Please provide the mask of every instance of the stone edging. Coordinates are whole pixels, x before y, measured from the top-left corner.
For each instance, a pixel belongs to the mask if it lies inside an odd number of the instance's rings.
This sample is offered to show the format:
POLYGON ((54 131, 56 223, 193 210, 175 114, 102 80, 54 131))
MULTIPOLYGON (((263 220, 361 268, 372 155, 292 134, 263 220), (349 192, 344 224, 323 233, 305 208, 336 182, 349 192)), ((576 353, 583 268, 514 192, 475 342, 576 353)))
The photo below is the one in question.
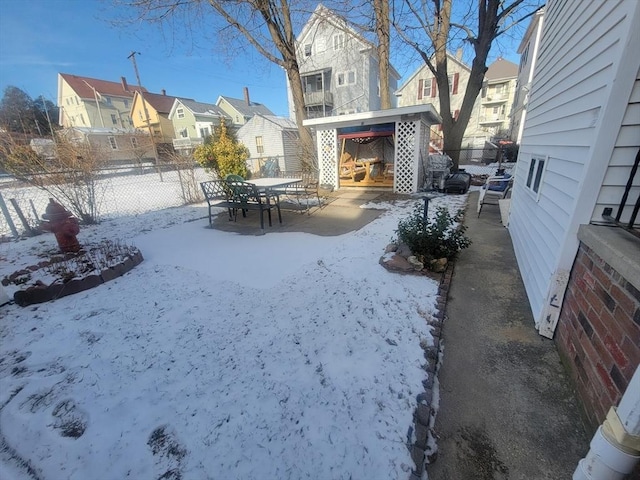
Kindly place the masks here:
POLYGON ((455 263, 455 260, 449 262, 445 271, 442 275, 438 289, 437 302, 438 312, 434 319, 432 334, 435 345, 424 348, 424 355, 427 362, 424 368, 427 374, 427 378, 423 383, 425 391, 417 395, 417 406, 414 412, 414 423, 415 441, 411 444, 411 434, 408 439, 408 447, 416 467, 411 474, 409 480, 420 480, 425 470, 425 462, 432 463, 437 456, 437 450, 430 450, 429 439, 433 437, 432 426, 435 415, 432 405, 434 384, 439 364, 441 333, 442 326, 446 317, 446 306, 455 263))
POLYGON ((64 283, 54 283, 50 285, 40 285, 32 286, 24 290, 19 290, 14 293, 14 301, 19 305, 24 307, 32 304, 41 303, 84 291, 107 282, 123 275, 138 265, 143 261, 143 257, 140 251, 136 249, 135 253, 126 257, 123 261, 96 274, 77 279, 72 279, 64 283))

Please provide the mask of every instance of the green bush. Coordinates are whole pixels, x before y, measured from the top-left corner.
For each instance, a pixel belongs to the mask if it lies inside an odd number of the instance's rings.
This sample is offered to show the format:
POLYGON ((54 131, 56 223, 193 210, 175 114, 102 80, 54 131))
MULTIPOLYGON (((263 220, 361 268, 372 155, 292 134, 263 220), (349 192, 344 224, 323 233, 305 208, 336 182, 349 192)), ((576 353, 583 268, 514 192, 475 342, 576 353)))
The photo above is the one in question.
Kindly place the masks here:
POLYGON ((197 147, 194 151, 193 156, 202 166, 215 172, 218 178, 224 178, 229 174, 239 175, 246 179, 249 173, 246 162, 249 157, 249 152, 247 148, 236 140, 232 134, 228 133, 225 123, 222 121, 218 131, 211 138, 211 142, 197 147))
POLYGON ((432 222, 424 219, 422 206, 417 203, 412 214, 399 222, 397 232, 399 240, 406 244, 414 255, 426 264, 432 260, 446 257, 450 259, 459 251, 471 245, 471 240, 465 236, 466 226, 461 223, 463 211, 459 209, 453 217, 445 207, 437 207, 435 217, 432 222))

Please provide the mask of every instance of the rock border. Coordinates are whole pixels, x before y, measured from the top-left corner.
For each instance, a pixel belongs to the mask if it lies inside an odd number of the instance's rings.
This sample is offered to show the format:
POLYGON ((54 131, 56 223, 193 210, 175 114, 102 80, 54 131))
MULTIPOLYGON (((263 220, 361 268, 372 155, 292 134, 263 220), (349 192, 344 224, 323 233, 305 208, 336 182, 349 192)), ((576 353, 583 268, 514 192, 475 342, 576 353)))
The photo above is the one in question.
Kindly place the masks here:
POLYGON ((446 317, 446 308, 455 262, 449 261, 446 269, 441 275, 441 279, 438 287, 437 302, 438 312, 434 319, 432 334, 434 341, 434 346, 424 347, 424 355, 427 362, 424 368, 428 376, 423 382, 424 391, 417 396, 417 405, 413 415, 414 421, 415 441, 408 446, 416 468, 411 474, 409 480, 421 480, 426 469, 426 464, 433 463, 437 457, 437 448, 433 448, 429 445, 435 445, 435 441, 430 442, 434 437, 433 429, 436 413, 432 405, 434 385, 438 370, 441 350, 441 337, 442 327, 446 317))
POLYGON ((134 253, 129 255, 117 264, 101 271, 100 274, 93 274, 77 279, 72 279, 63 283, 53 283, 49 285, 44 284, 31 286, 24 290, 19 290, 14 293, 14 300, 16 304, 23 307, 34 304, 47 302, 59 298, 87 290, 112 280, 123 275, 138 265, 144 260, 140 251, 137 248, 134 253))

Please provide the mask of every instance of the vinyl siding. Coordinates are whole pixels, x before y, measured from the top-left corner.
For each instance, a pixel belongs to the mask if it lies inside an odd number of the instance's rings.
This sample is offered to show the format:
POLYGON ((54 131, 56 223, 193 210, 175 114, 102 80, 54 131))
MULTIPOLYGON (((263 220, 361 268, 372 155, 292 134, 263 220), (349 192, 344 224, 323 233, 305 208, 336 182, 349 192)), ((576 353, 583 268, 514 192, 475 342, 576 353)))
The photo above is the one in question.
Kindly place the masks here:
MULTIPOLYGON (((615 96, 620 93, 612 87, 625 67, 625 47, 630 37, 632 18, 638 8, 636 2, 613 1, 551 0, 547 6, 540 51, 534 76, 517 167, 509 226, 517 258, 536 323, 540 321, 554 275, 570 270, 578 245, 576 233, 579 224, 589 222, 601 184, 606 186, 607 176, 619 180, 622 176, 611 166, 607 172, 605 164, 619 156, 612 154, 612 140, 618 131, 616 124, 623 116, 613 107, 615 96), (547 156, 546 167, 538 196, 525 187, 531 158, 539 155, 547 156)), ((617 142, 623 142, 634 134, 620 131, 617 142)), ((608 196, 607 189, 603 186, 599 195, 608 196)), ((634 115, 632 110, 624 118, 634 115)))
MULTIPOLYGON (((616 143, 591 219, 594 222, 602 221, 602 214, 605 208, 613 208, 612 216, 616 216, 628 180, 632 169, 632 165, 640 145, 640 71, 639 69, 634 85, 623 119, 622 124, 617 136, 616 143)), ((640 180, 637 174, 635 179, 620 220, 625 223, 630 221, 634 201, 640 194, 640 180)))
POLYGON ((297 145, 295 141, 290 139, 291 135, 288 131, 259 115, 256 115, 243 126, 240 129, 237 134, 238 140, 244 144, 249 150, 251 159, 274 157, 278 157, 280 170, 295 170, 299 169, 299 159, 296 163, 297 155, 297 145), (262 136, 262 140, 264 149, 264 153, 258 153, 256 143, 256 136, 262 136))

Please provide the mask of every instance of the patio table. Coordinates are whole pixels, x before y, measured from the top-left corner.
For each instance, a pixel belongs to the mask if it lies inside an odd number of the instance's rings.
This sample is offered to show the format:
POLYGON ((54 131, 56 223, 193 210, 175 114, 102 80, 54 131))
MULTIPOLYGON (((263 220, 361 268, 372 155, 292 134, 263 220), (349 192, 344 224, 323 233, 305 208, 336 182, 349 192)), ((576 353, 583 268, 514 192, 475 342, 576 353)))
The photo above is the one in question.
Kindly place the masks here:
POLYGON ((302 178, 290 178, 268 177, 259 178, 246 181, 249 183, 253 183, 259 189, 263 191, 268 190, 281 189, 294 184, 302 182, 302 178))

